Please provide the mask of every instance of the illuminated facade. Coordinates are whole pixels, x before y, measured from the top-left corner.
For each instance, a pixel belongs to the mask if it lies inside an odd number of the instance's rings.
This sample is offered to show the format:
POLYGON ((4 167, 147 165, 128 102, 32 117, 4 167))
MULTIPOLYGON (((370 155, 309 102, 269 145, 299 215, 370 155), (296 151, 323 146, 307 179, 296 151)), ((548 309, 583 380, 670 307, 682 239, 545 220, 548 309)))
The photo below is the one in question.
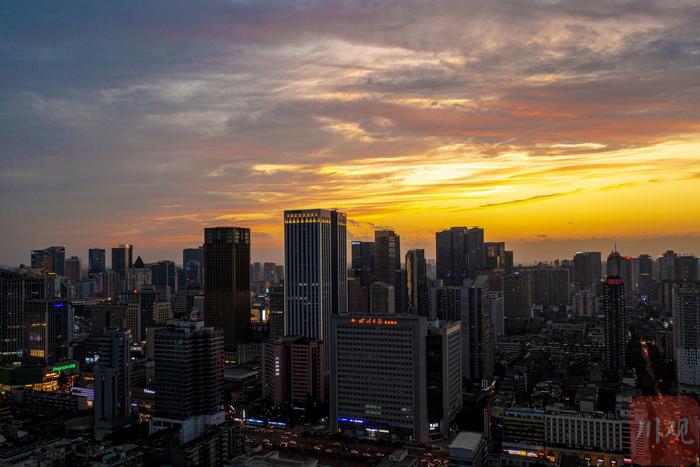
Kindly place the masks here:
POLYGON ((0 362, 13 362, 20 361, 25 351, 25 301, 33 299, 40 299, 46 297, 43 276, 34 277, 30 275, 18 273, 0 269, 0 362))
POLYGON ((354 436, 391 438, 424 442, 429 439, 427 400, 426 351, 427 321, 425 317, 413 315, 391 315, 366 317, 338 315, 332 318, 331 334, 329 340, 331 349, 330 382, 331 427, 333 432, 342 432, 354 436))
POLYGON ((627 313, 625 307, 625 284, 620 277, 610 275, 605 281, 603 287, 603 310, 605 318, 604 332, 605 342, 606 368, 608 378, 612 381, 619 381, 625 368, 628 337, 628 324, 627 313))
POLYGON ((284 211, 285 275, 285 305, 284 314, 286 335, 324 340, 329 330, 329 320, 332 315, 347 313, 346 214, 333 210, 310 209, 284 211))
POLYGON ((25 358, 27 362, 50 365, 62 360, 72 359, 72 346, 74 330, 74 311, 69 302, 49 300, 27 300, 25 304, 25 319, 27 344, 25 358))

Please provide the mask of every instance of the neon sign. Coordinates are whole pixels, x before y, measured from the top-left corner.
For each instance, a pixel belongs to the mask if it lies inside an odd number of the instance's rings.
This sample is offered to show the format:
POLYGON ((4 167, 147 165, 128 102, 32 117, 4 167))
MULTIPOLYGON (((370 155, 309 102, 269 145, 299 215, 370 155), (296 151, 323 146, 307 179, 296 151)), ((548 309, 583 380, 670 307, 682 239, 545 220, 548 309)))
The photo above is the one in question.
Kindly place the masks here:
POLYGON ((62 365, 54 366, 51 371, 54 372, 58 372, 67 370, 76 369, 77 367, 76 363, 69 363, 62 365))
POLYGON ((397 320, 393 320, 380 318, 366 318, 351 318, 351 324, 370 325, 379 325, 394 326, 399 324, 397 320))

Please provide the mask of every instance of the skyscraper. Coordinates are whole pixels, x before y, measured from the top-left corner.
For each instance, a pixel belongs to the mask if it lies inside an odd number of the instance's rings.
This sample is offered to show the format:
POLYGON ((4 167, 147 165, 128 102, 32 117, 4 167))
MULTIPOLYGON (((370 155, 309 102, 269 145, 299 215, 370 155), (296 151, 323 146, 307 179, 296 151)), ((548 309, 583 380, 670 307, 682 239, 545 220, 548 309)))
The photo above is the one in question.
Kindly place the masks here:
POLYGON ((427 322, 425 317, 414 315, 390 315, 366 317, 347 315, 333 316, 330 334, 331 372, 329 384, 332 432, 344 431, 355 436, 372 436, 426 442, 428 438, 426 363, 427 322))
POLYGON ((451 227, 450 229, 441 231, 436 233, 436 276, 438 280, 442 280, 444 285, 449 286, 461 286, 464 280, 469 277, 468 231, 468 227, 451 227))
POLYGON ((426 354, 427 412, 430 436, 439 434, 446 437, 450 432, 450 424, 462 407, 462 364, 461 331, 459 322, 447 323, 440 323, 432 320, 428 325, 428 334, 426 338, 426 354))
POLYGON ((596 291, 596 285, 600 283, 602 271, 601 262, 601 256, 600 252, 577 252, 574 257, 573 262, 573 282, 577 290, 585 290, 596 291))
POLYGON ((223 389, 224 357, 224 337, 220 331, 210 327, 205 327, 203 322, 183 321, 172 321, 168 326, 156 329, 154 347, 155 352, 156 410, 151 422, 151 432, 167 427, 179 429, 181 442, 185 443, 201 435, 208 426, 223 424, 225 420, 223 389))
POLYGON ((650 294, 653 281, 652 275, 653 273, 653 260, 650 255, 642 254, 635 261, 636 263, 635 268, 636 278, 635 283, 636 292, 641 296, 647 296, 650 294))
POLYGON ((128 423, 131 407, 130 392, 131 386, 130 377, 129 354, 130 336, 128 331, 115 327, 107 327, 98 340, 98 359, 94 369, 95 379, 95 423, 94 427, 96 440, 102 440, 108 434, 128 423))
POLYGON ((428 292, 428 281, 426 271, 426 261, 423 249, 415 249, 407 251, 405 259, 407 282, 407 312, 410 314, 417 314, 428 317, 429 313, 428 292))
POLYGON ((467 259, 469 277, 475 279, 478 271, 484 269, 486 264, 486 257, 484 243, 484 230, 479 227, 472 227, 467 230, 467 243, 468 261, 467 259))
POLYGON ((605 340, 606 369, 609 381, 620 381, 625 366, 627 343, 628 322, 625 307, 625 285, 620 277, 611 275, 606 278, 603 288, 603 308, 605 320, 604 336, 605 340))
POLYGON ((198 248, 189 248, 183 249, 183 271, 186 284, 197 284, 201 285, 203 280, 203 270, 202 266, 203 260, 203 251, 202 246, 198 248))
POLYGON ((400 236, 396 234, 393 230, 380 230, 375 232, 375 255, 376 281, 388 283, 396 287, 395 280, 395 271, 401 269, 400 242, 400 236))
POLYGON ((0 362, 7 363, 20 361, 25 349, 25 304, 28 300, 45 298, 45 285, 43 277, 27 275, 0 269, 0 362))
POLYGON ((69 302, 54 300, 39 299, 25 301, 25 316, 27 343, 26 358, 31 363, 50 365, 62 360, 73 359, 72 347, 74 331, 74 311, 69 302))
POLYGON ((31 267, 34 268, 43 269, 47 272, 53 272, 59 275, 64 275, 65 246, 52 246, 44 249, 34 250, 31 251, 31 267))
POLYGON ((106 254, 104 249, 96 248, 90 248, 89 251, 89 261, 88 274, 97 274, 105 272, 106 268, 106 254))
POLYGON ((679 392, 700 393, 700 290, 695 286, 683 286, 675 289, 673 296, 673 306, 674 356, 679 392))
POLYGON ((390 284, 382 282, 374 282, 370 287, 370 314, 375 315, 395 314, 395 295, 393 286, 390 284))
POLYGON ((507 333, 517 330, 530 316, 531 298, 530 282, 528 274, 516 270, 513 274, 505 276, 504 283, 504 313, 505 329, 507 333))
POLYGON ((262 344, 262 375, 263 397, 276 406, 283 406, 290 403, 300 407, 304 407, 325 402, 324 343, 317 340, 300 337, 287 337, 268 341, 262 344))
POLYGON ((73 256, 65 260, 65 274, 68 279, 74 283, 77 283, 81 278, 81 268, 82 264, 80 258, 76 256, 73 256))
POLYGON ((376 272, 375 261, 375 242, 357 241, 353 241, 351 244, 351 269, 353 270, 354 276, 359 278, 360 282, 363 287, 369 287, 374 280, 376 272))
POLYGON ((204 291, 205 325, 224 330, 224 348, 226 353, 234 354, 239 343, 249 338, 251 326, 250 321, 251 300, 250 293, 250 230, 246 228, 232 227, 218 227, 214 228, 205 228, 205 235, 203 251, 204 265, 204 291))
POLYGON ((300 336, 323 340, 328 333, 330 315, 347 313, 346 214, 334 210, 309 209, 305 210, 289 210, 284 212, 285 270, 285 335, 300 336))
POLYGON ((151 278, 151 284, 162 290, 167 290, 169 295, 174 295, 177 290, 176 286, 177 282, 177 274, 175 264, 172 260, 163 260, 150 264, 151 278))
POLYGON ((112 255, 111 270, 123 277, 125 276, 129 269, 133 268, 133 245, 127 244, 120 244, 112 248, 112 255))

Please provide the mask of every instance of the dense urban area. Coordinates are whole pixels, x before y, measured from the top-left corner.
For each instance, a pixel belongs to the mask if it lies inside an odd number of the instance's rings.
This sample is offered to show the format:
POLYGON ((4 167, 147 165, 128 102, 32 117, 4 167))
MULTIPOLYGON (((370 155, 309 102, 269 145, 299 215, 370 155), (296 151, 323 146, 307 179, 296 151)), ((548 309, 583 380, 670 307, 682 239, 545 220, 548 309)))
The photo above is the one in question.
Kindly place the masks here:
POLYGON ((205 227, 202 244, 183 249, 181 263, 170 260, 146 262, 131 243, 88 250, 86 259, 67 255, 65 245, 27 251, 28 264, 0 270, 0 465, 73 466, 264 466, 370 465, 385 466, 584 466, 649 465, 649 438, 636 429, 635 402, 682 395, 690 425, 680 425, 675 433, 684 442, 698 439, 697 397, 700 392, 700 295, 697 257, 668 250, 659 256, 625 256, 623 252, 577 252, 554 262, 522 265, 503 242, 491 241, 480 227, 452 227, 435 233, 435 259, 426 259, 424 249, 401 250, 399 231, 377 230, 372 241, 348 241, 346 215, 336 210, 309 209, 284 211, 284 264, 251 262, 251 231, 240 227, 205 227))

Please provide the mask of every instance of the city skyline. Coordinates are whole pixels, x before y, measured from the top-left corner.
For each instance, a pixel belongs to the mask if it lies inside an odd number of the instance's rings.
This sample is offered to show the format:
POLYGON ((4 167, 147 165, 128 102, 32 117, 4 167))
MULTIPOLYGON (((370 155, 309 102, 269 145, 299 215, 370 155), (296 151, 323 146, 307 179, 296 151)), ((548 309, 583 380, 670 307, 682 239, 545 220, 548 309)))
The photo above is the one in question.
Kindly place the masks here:
POLYGON ((568 245, 566 258, 578 250, 608 251, 615 242, 623 253, 659 255, 665 247, 685 252, 700 251, 700 204, 692 202, 700 187, 697 43, 694 33, 700 14, 696 3, 641 3, 577 2, 479 5, 471 2, 443 2, 439 7, 390 1, 380 7, 347 3, 206 2, 194 10, 180 3, 58 4, 28 5, 12 2, 0 8, 10 27, 1 30, 0 124, 0 222, 3 226, 0 264, 28 263, 25 252, 43 245, 64 244, 85 262, 88 248, 131 242, 147 260, 180 257, 181 249, 198 245, 203 227, 233 225, 251 228, 254 259, 282 261, 282 210, 306 208, 337 208, 349 215, 348 240, 371 240, 371 230, 388 227, 400 233, 406 249, 422 248, 433 258, 434 231, 458 224, 485 227, 491 240, 507 242, 522 262, 551 259, 560 243, 568 245))

